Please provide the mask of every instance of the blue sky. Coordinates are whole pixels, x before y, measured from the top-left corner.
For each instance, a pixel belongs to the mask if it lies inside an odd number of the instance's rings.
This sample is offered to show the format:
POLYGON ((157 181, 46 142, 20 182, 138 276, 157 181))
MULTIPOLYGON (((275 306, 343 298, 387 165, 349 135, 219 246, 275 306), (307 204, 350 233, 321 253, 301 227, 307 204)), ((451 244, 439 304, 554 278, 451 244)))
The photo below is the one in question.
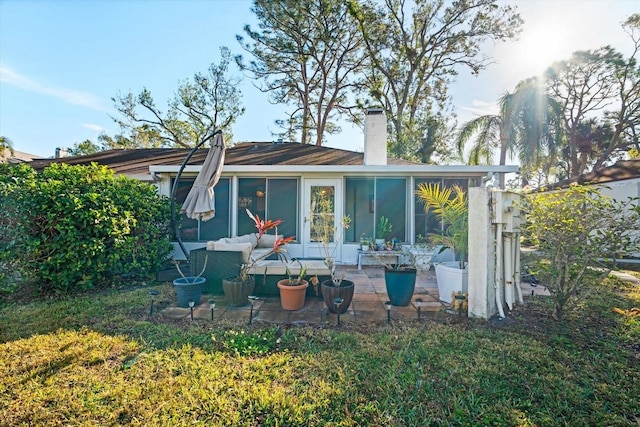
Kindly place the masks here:
MULTIPOLYGON (((17 150, 45 157, 53 156, 56 147, 69 147, 86 139, 95 140, 102 130, 111 136, 119 130, 109 115, 116 115, 111 98, 119 93, 138 92, 144 87, 149 88, 158 106, 165 106, 180 82, 198 72, 205 72, 210 64, 219 61, 219 46, 226 45, 235 53, 242 53, 234 35, 243 33, 243 25, 249 24, 255 27, 255 20, 250 10, 252 2, 247 0, 57 0, 0 0, 0 135, 10 138, 17 150)), ((631 41, 619 26, 627 17, 639 11, 634 0, 522 0, 500 2, 517 6, 526 23, 519 41, 485 45, 485 54, 494 57, 495 62, 477 78, 463 71, 450 91, 460 121, 495 111, 495 101, 507 91, 512 91, 518 82, 539 73, 554 60, 565 59, 575 50, 593 49, 609 44, 624 52, 631 50, 631 41)), ((241 86, 246 112, 233 127, 234 139, 238 141, 271 141, 276 119, 283 118, 287 107, 268 104, 267 96, 254 88, 251 80, 245 77, 241 86)), ((342 134, 328 137, 327 146, 362 151, 363 135, 361 130, 345 122, 342 134)))

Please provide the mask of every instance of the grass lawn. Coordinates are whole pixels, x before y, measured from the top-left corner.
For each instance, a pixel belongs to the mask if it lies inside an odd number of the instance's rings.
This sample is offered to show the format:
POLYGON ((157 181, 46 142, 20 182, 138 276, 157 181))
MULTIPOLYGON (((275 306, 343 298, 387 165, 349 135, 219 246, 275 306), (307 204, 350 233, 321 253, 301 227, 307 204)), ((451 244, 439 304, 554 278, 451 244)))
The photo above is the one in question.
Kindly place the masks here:
MULTIPOLYGON (((510 314, 504 322, 488 322, 442 317, 443 322, 412 321, 322 328, 303 327, 279 328, 271 325, 221 324, 203 320, 170 322, 157 315, 148 320, 148 287, 32 302, 6 301, 0 305, 0 425, 116 425, 315 426, 367 426, 480 425, 502 426, 593 425, 640 425, 640 317, 627 316, 613 310, 640 307, 640 288, 610 279, 598 291, 584 296, 563 325, 550 319, 549 301, 538 296, 510 314)), ((153 287, 161 292, 160 301, 172 300, 172 286, 165 284, 153 287)))

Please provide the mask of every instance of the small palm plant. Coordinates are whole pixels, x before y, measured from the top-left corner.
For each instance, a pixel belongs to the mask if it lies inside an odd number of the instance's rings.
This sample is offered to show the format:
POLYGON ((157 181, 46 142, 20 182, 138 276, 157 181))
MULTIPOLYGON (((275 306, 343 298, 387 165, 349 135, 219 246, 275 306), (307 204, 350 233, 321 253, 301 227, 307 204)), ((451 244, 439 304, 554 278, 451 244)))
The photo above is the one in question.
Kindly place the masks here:
POLYGON ((440 244, 451 249, 457 257, 462 270, 467 262, 468 248, 468 200, 466 192, 459 186, 455 185, 451 188, 441 188, 439 184, 429 183, 424 183, 419 185, 416 194, 420 200, 424 205, 425 212, 431 211, 439 220, 445 228, 444 234, 431 234, 430 239, 433 244, 440 244))

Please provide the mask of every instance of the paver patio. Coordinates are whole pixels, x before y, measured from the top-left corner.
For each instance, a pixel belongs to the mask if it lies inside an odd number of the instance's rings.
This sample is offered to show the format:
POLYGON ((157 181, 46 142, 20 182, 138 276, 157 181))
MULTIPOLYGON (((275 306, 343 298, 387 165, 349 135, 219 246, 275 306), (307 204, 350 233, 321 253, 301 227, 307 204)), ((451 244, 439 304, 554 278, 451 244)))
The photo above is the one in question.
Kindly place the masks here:
MULTIPOLYGON (((387 315, 385 303, 388 299, 386 291, 383 268, 376 266, 365 266, 359 271, 356 266, 341 266, 337 274, 346 273, 345 278, 354 281, 355 289, 353 300, 347 312, 341 315, 341 322, 347 323, 362 322, 361 323, 386 321, 387 315)), ((296 311, 288 311, 281 308, 279 296, 260 297, 253 305, 253 320, 257 322, 280 324, 313 324, 336 323, 336 314, 328 313, 321 298, 307 297, 303 308, 296 311)), ((391 319, 404 319, 417 318, 417 308, 414 301, 418 298, 422 298, 421 317, 427 318, 439 315, 449 306, 439 301, 438 290, 434 271, 419 270, 412 302, 406 307, 391 306, 391 319)), ((203 295, 201 303, 194 308, 194 319, 211 319, 211 312, 208 301, 212 297, 215 301, 214 318, 248 323, 251 309, 249 304, 242 307, 228 307, 223 295, 203 295)), ((160 314, 168 318, 177 319, 190 317, 190 309, 172 306, 164 309, 160 314)), ((543 286, 534 287, 527 283, 522 283, 521 288, 525 296, 549 294, 543 286)))

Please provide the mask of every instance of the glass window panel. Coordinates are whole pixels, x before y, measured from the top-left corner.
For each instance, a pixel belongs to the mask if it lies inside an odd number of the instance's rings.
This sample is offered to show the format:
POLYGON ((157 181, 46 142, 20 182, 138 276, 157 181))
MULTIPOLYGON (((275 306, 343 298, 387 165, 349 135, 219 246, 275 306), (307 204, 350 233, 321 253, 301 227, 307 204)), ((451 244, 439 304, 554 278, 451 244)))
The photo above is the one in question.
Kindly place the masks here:
POLYGON ((359 242, 361 237, 374 238, 374 224, 375 220, 374 213, 375 209, 374 194, 374 184, 375 180, 372 178, 347 178, 345 184, 345 214, 350 216, 351 220, 351 224, 349 229, 345 230, 345 242, 359 242))
POLYGON ((295 236, 297 240, 300 240, 297 230, 298 206, 298 179, 269 179, 267 182, 267 190, 266 194, 267 204, 267 219, 275 220, 280 219, 283 221, 278 227, 278 233, 287 237, 291 236, 295 236))
POLYGON ((323 241, 326 242, 334 242, 335 218, 335 190, 333 186, 311 186, 310 209, 310 228, 311 232, 310 239, 313 242, 323 241), (320 236, 315 231, 320 230, 320 236))
POLYGON ((430 183, 442 185, 442 180, 439 178, 416 178, 415 181, 414 195, 415 213, 415 231, 414 238, 416 243, 423 243, 428 242, 428 236, 435 233, 441 233, 442 228, 441 224, 431 212, 425 212, 425 207, 424 205, 415 194, 415 190, 417 190, 421 184, 430 184, 430 183))
POLYGON ((406 241, 406 210, 407 206, 406 199, 406 179, 402 178, 378 178, 376 181, 376 201, 375 199, 376 209, 375 220, 376 224, 382 216, 386 217, 392 225, 392 231, 388 236, 382 237, 375 236, 375 238, 394 238, 402 241, 406 241))
POLYGON ((262 178, 240 178, 238 181, 238 216, 237 235, 242 235, 257 232, 255 225, 246 213, 247 208, 252 214, 260 216, 262 219, 266 218, 265 214, 266 204, 266 179, 262 178))
POLYGON ((214 188, 215 202, 215 216, 209 220, 200 222, 200 241, 216 240, 230 235, 230 178, 221 178, 214 188))
POLYGON ((469 180, 466 178, 463 178, 459 179, 444 179, 444 186, 447 187, 454 187, 452 186, 457 185, 459 186, 466 191, 467 189, 468 191, 469 184, 469 180))
MULTIPOLYGON (((208 221, 200 221, 195 219, 191 219, 182 214, 180 217, 180 236, 183 241, 199 241, 214 240, 229 235, 229 223, 230 207, 229 194, 230 180, 227 178, 221 178, 215 188, 216 217, 208 221)), ((187 195, 193 185, 195 178, 181 178, 176 191, 176 209, 179 210, 187 195)), ((172 185, 176 180, 172 178, 172 185)))
MULTIPOLYGON (((190 219, 184 215, 180 215, 180 223, 179 227, 181 240, 186 241, 198 241, 198 220, 190 219)), ((176 190, 175 197, 175 202, 176 212, 178 213, 185 199, 195 180, 195 178, 181 178, 176 190)), ((172 189, 175 181, 175 177, 172 181, 172 189)))

